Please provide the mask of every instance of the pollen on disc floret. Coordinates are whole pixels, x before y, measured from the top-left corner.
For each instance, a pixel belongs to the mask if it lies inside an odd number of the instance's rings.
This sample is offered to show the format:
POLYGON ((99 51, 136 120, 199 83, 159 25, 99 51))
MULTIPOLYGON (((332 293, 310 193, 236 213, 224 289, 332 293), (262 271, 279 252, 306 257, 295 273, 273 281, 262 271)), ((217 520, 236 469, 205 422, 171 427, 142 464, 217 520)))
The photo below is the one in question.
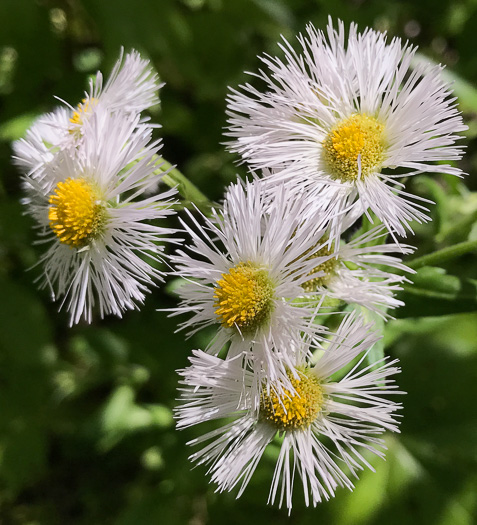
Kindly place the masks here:
POLYGON ((274 285, 267 270, 257 267, 250 263, 240 263, 222 275, 221 279, 217 282, 214 292, 215 303, 214 301, 215 312, 224 327, 231 327, 235 326, 245 333, 254 331, 267 323, 273 310, 274 285))
POLYGON ((78 104, 76 110, 74 110, 70 119, 69 120, 72 125, 68 130, 70 134, 77 132, 84 122, 84 117, 92 112, 93 108, 97 103, 97 98, 83 98, 81 103, 78 104))
MULTIPOLYGON (((319 264, 308 273, 308 276, 312 276, 322 271, 325 275, 318 275, 302 284, 303 289, 307 292, 313 292, 322 286, 326 286, 335 273, 339 262, 336 257, 330 257, 333 253, 333 248, 331 248, 327 245, 324 245, 314 254, 306 258, 306 260, 316 259, 314 258, 328 257, 325 261, 319 264)), ((312 250, 310 249, 303 255, 305 256, 312 250)))
POLYGON ((366 176, 379 170, 384 160, 384 155, 386 146, 384 132, 384 125, 375 118, 364 114, 354 114, 335 125, 329 132, 323 142, 324 159, 329 168, 333 178, 348 182, 355 182, 359 176, 366 176))
POLYGON ((76 248, 83 247, 102 233, 107 217, 105 207, 101 201, 98 189, 90 182, 83 178, 76 179, 68 178, 63 182, 59 182, 49 200, 49 208, 48 215, 50 227, 56 235, 60 242, 76 248))
POLYGON ((299 378, 295 377, 290 370, 286 371, 295 392, 284 390, 279 395, 274 391, 270 389, 268 393, 264 390, 261 396, 259 414, 260 418, 268 422, 276 428, 279 432, 285 431, 306 429, 315 421, 322 409, 324 401, 323 390, 317 377, 313 374, 309 368, 302 368, 297 370, 299 378))

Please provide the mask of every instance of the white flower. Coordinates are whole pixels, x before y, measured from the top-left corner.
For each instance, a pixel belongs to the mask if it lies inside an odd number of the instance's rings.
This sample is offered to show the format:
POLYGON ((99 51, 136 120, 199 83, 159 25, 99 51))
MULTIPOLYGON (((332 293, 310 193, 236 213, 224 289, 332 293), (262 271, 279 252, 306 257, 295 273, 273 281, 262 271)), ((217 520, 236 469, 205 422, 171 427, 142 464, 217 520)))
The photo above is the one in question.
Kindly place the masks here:
POLYGON ((315 206, 328 214, 332 223, 332 237, 338 240, 343 212, 351 211, 356 215, 372 210, 393 234, 405 236, 411 221, 427 221, 426 207, 411 201, 419 198, 406 192, 399 178, 425 172, 448 173, 461 176, 460 168, 435 162, 461 159, 462 147, 455 147, 456 133, 467 130, 457 109, 449 87, 441 78, 442 67, 419 63, 410 69, 415 49, 395 38, 389 43, 384 35, 369 29, 359 35, 355 24, 351 24, 346 44, 343 23, 335 31, 330 20, 326 36, 311 25, 307 27, 308 37, 298 36, 301 51, 296 53, 286 41, 281 47, 285 55, 285 61, 267 55, 261 59, 267 68, 255 75, 266 83, 266 91, 261 92, 248 83, 228 96, 229 136, 236 138, 229 146, 230 151, 238 152, 253 169, 269 168, 275 171, 271 177, 274 181, 300 182, 316 190, 317 198, 315 206))
POLYGON ((320 302, 313 293, 315 304, 309 305, 302 284, 315 277, 307 274, 315 267, 331 257, 328 255, 310 259, 321 247, 315 236, 321 225, 303 222, 305 199, 292 199, 284 187, 278 190, 271 205, 264 196, 260 182, 247 183, 245 188, 240 184, 230 186, 221 212, 214 211, 212 220, 202 216, 203 227, 189 214, 193 227, 183 223, 185 229, 192 240, 189 252, 179 251, 172 259, 175 266, 175 275, 188 281, 177 290, 183 300, 173 315, 188 313, 193 314, 190 319, 182 323, 181 328, 190 328, 189 335, 208 325, 216 325, 217 333, 208 350, 217 354, 227 342, 232 341, 228 356, 243 354, 254 363, 258 382, 262 373, 273 380, 288 381, 285 368, 296 361, 290 341, 297 340, 302 332, 313 337, 325 329, 312 321, 320 302))
POLYGON ((400 257, 386 255, 393 252, 404 254, 413 253, 414 248, 407 245, 397 245, 393 243, 381 244, 376 244, 380 238, 387 233, 383 226, 378 226, 363 234, 347 243, 341 242, 340 246, 331 246, 324 244, 328 238, 316 240, 324 245, 316 255, 326 256, 331 255, 325 262, 318 265, 310 272, 320 271, 321 275, 302 284, 307 292, 317 291, 330 297, 349 303, 359 304, 385 317, 387 308, 401 307, 404 303, 394 297, 394 293, 402 289, 401 284, 407 280, 404 276, 388 271, 382 267, 394 268, 402 272, 416 273, 402 263, 400 257))
POLYGON ((53 112, 47 113, 38 118, 27 132, 26 137, 13 143, 14 161, 23 171, 41 182, 45 164, 51 162, 57 153, 65 149, 70 149, 70 155, 75 155, 77 147, 84 137, 84 123, 100 108, 109 112, 121 112, 134 117, 159 101, 157 93, 161 85, 148 60, 142 59, 137 51, 133 51, 123 56, 123 49, 108 80, 104 86, 102 72, 97 72, 94 82, 91 78, 89 89, 81 103, 75 108, 66 103, 66 107, 58 107, 53 112))
POLYGON ((333 375, 351 363, 360 353, 369 349, 380 337, 369 331, 370 325, 363 325, 360 318, 348 317, 315 366, 297 365, 298 377, 289 374, 294 390, 280 395, 268 385, 263 386, 257 409, 252 386, 254 374, 241 368, 239 360, 222 360, 195 350, 190 367, 180 372, 183 377, 180 404, 176 410, 179 429, 205 421, 226 418, 230 421, 220 428, 191 441, 191 445, 207 444, 190 458, 197 463, 210 465, 211 480, 218 484, 218 491, 230 490, 240 484, 238 496, 244 491, 266 447, 278 435, 281 439, 280 451, 272 481, 269 502, 279 501, 291 509, 293 485, 297 470, 303 485, 306 504, 316 504, 333 496, 337 487, 354 488, 350 476, 357 478, 357 473, 366 466, 374 470, 365 457, 368 451, 383 458, 384 441, 379 437, 385 430, 398 431, 395 411, 401 406, 381 396, 385 394, 400 393, 390 377, 400 371, 394 365, 397 361, 382 360, 372 365, 360 367, 364 357, 340 380, 332 379, 333 375))
POLYGON ((37 172, 46 164, 52 161, 57 151, 56 145, 61 141, 64 134, 61 131, 61 124, 68 122, 70 113, 68 109, 63 107, 57 107, 54 112, 44 114, 35 120, 31 127, 27 130, 25 138, 20 139, 12 143, 12 148, 14 152, 13 162, 21 169, 22 173, 37 177, 38 178, 37 172))
POLYGON ((95 100, 102 103, 111 111, 122 111, 133 114, 138 114, 159 102, 157 91, 164 85, 159 83, 158 75, 154 71, 148 59, 141 58, 140 54, 134 50, 129 53, 123 58, 123 49, 104 87, 101 71, 97 73, 95 82, 90 82, 90 92, 85 94, 87 105, 93 103, 93 110, 95 100))
POLYGON ((160 147, 158 142, 150 144, 150 128, 139 123, 139 116, 129 116, 119 113, 105 115, 100 108, 84 125, 84 140, 73 159, 66 151, 59 152, 45 168, 41 184, 33 177, 26 177, 25 184, 29 186, 30 201, 26 210, 38 221, 42 243, 48 244, 48 248, 39 261, 43 266, 42 286, 48 286, 54 299, 62 296, 70 315, 70 324, 79 322, 81 318, 91 323, 94 306, 98 307, 101 317, 110 313, 120 316, 125 310, 134 308, 144 300, 145 294, 157 279, 161 279, 161 272, 145 261, 143 257, 148 257, 153 265, 157 262, 163 249, 160 244, 172 230, 148 221, 163 218, 170 213, 172 191, 138 200, 142 193, 162 176, 154 172, 158 168, 154 156, 160 147))

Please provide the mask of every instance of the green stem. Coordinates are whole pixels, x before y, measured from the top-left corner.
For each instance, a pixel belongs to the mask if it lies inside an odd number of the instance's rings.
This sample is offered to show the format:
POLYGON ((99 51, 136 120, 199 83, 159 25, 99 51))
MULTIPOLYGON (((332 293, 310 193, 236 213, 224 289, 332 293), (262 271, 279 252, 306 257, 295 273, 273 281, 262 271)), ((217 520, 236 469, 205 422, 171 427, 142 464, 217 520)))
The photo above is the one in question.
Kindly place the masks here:
POLYGON ((460 243, 454 245, 417 258, 406 262, 409 267, 416 269, 426 266, 437 266, 444 262, 458 257, 469 252, 477 250, 477 240, 472 241, 468 241, 460 243))
POLYGON ((212 203, 195 185, 176 168, 173 167, 169 162, 162 158, 158 158, 157 163, 161 165, 157 167, 163 172, 166 172, 162 179, 166 185, 172 188, 176 188, 184 200, 183 207, 190 207, 191 204, 195 204, 199 209, 210 209, 212 203))

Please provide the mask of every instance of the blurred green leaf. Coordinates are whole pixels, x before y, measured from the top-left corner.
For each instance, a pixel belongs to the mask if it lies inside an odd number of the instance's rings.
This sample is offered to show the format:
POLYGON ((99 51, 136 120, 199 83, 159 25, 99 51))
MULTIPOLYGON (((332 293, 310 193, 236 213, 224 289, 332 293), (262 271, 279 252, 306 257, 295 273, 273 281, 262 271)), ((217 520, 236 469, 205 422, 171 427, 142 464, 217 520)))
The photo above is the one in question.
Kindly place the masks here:
MULTIPOLYGON (((384 318, 376 312, 367 309, 367 308, 355 306, 361 313, 365 324, 372 323, 373 325, 372 330, 381 335, 384 334, 386 324, 384 318)), ((368 365, 372 366, 379 361, 380 361, 385 357, 384 348, 384 337, 381 337, 368 351, 366 359, 368 365)))
POLYGON ((29 365, 41 363, 43 359, 43 348, 52 338, 52 328, 51 323, 43 305, 39 299, 37 293, 13 282, 0 279, 0 288, 2 292, 0 296, 0 317, 3 326, 9 328, 0 330, 0 347, 1 351, 0 360, 6 358, 20 364, 29 365))
POLYGON ((137 405, 134 403, 135 393, 131 387, 123 384, 114 391, 105 405, 100 412, 97 419, 100 438, 98 444, 99 449, 103 451, 109 450, 128 434, 142 428, 146 428, 151 424, 152 420, 150 412, 144 408, 137 405))
POLYGON ((37 480, 43 474, 47 464, 47 437, 46 433, 47 421, 45 417, 48 411, 49 385, 51 370, 56 364, 56 351, 50 344, 52 334, 51 323, 40 300, 34 292, 13 282, 0 279, 0 317, 2 325, 0 333, 0 478, 9 485, 10 490, 17 491, 37 480))
POLYGON ((397 318, 443 315, 455 313, 477 311, 477 280, 471 279, 461 279, 456 276, 447 274, 443 268, 425 266, 419 269, 416 274, 411 277, 413 284, 405 284, 402 291, 397 295, 400 300, 404 301, 405 305, 395 311, 397 318))
POLYGON ((27 130, 33 123, 39 115, 38 113, 28 113, 11 119, 8 121, 0 124, 0 140, 9 141, 13 141, 24 137, 27 130))
MULTIPOLYGON (((33 414, 25 412, 16 404, 15 408, 19 410, 9 422, 7 428, 1 428, 0 445, 0 479, 7 484, 11 491, 16 492, 39 480, 47 468, 47 434, 44 424, 35 420, 33 414)), ((11 397, 12 405, 7 413, 12 416, 12 410, 16 401, 11 397)), ((4 410, 5 406, 0 400, 0 408, 4 410)))
MULTIPOLYGON (((366 357, 368 364, 372 366, 376 363, 384 358, 384 339, 382 336, 381 339, 375 343, 370 349, 366 357)), ((365 322, 370 322, 374 323, 373 329, 380 334, 384 334, 385 322, 383 318, 375 312, 368 310, 366 313, 365 322)))

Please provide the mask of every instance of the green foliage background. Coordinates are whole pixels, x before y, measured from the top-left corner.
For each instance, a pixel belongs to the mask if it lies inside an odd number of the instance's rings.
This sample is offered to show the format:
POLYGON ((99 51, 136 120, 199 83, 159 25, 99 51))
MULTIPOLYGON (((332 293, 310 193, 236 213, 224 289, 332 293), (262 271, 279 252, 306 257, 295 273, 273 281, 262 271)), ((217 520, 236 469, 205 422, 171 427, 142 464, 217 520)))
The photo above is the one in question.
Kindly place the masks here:
POLYGON ((206 345, 208 333, 186 342, 181 334, 174 334, 175 322, 155 309, 174 306, 175 300, 167 286, 153 291, 141 312, 130 312, 121 320, 113 318, 67 329, 67 314, 58 310, 45 291, 37 292, 34 281, 42 269, 34 266, 42 249, 35 244, 31 220, 22 214, 20 178, 10 161, 11 141, 22 136, 34 117, 56 105, 55 95, 74 104, 81 100, 87 77, 99 68, 107 74, 117 58, 120 46, 135 48, 151 59, 164 82, 161 107, 152 112, 153 121, 163 124, 164 154, 213 199, 220 199, 225 185, 245 170, 222 148, 226 89, 246 80, 243 71, 258 68, 257 53, 279 53, 276 43, 282 34, 290 40, 310 21, 323 28, 329 15, 401 36, 420 46, 421 54, 446 65, 469 128, 464 168, 470 175, 464 182, 444 176, 418 177, 409 184, 411 191, 438 202, 432 209, 434 222, 417 228, 411 243, 419 246, 419 256, 459 242, 477 239, 477 151, 474 139, 477 133, 477 57, 475 50, 477 1, 281 0, 0 0, 0 383, 0 524, 118 524, 223 524, 268 523, 395 524, 469 525, 477 522, 477 264, 475 251, 433 267, 423 267, 402 295, 407 306, 396 312, 397 319, 388 323, 385 334, 386 352, 402 360, 401 388, 407 391, 400 435, 389 436, 387 460, 371 459, 377 473, 364 472, 353 493, 341 489, 333 501, 307 510, 298 485, 291 519, 283 510, 266 506, 276 450, 271 447, 240 501, 232 494, 215 494, 202 468, 190 470, 185 443, 199 433, 198 428, 176 433, 172 418, 178 369, 186 366, 190 349, 206 345))

